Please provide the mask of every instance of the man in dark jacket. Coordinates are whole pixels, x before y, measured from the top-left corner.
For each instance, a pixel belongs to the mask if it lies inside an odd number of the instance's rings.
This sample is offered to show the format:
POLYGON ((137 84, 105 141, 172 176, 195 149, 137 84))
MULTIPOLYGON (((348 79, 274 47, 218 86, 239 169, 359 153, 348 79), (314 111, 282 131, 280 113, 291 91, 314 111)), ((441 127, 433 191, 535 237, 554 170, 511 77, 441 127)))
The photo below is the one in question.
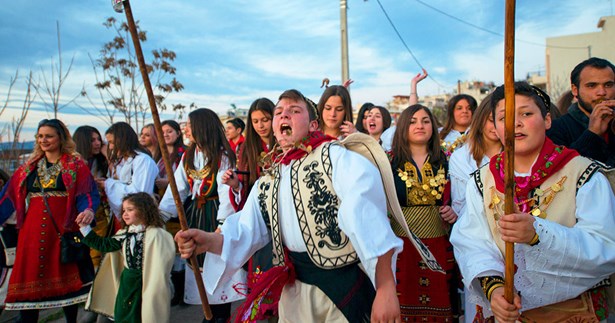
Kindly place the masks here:
POLYGON ((615 166, 615 124, 614 120, 615 110, 615 66, 607 60, 593 57, 578 64, 571 73, 571 91, 578 103, 574 103, 569 109, 567 114, 553 121, 551 127, 547 132, 548 137, 556 144, 563 145, 576 150, 583 156, 603 162, 610 166, 615 166))

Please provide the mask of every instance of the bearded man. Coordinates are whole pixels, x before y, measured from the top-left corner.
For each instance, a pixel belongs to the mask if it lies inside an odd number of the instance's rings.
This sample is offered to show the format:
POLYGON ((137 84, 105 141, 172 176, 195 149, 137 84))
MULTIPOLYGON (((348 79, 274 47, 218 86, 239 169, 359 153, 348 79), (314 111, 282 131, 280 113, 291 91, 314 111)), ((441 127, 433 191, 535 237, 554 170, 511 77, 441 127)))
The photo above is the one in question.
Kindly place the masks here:
POLYGON ((547 136, 556 144, 563 145, 576 150, 583 156, 597 160, 613 167, 615 166, 615 125, 614 121, 615 109, 615 66, 607 60, 593 57, 578 64, 571 73, 571 91, 577 101, 569 109, 567 114, 553 121, 551 128, 547 132, 547 136))

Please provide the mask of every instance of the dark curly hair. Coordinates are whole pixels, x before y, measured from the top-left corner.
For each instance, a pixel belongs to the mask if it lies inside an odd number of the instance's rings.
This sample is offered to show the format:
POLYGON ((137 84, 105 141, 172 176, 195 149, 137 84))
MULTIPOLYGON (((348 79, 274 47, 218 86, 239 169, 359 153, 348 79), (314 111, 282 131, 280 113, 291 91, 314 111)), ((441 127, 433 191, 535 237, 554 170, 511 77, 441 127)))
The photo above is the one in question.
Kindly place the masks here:
MULTIPOLYGON (((158 205, 153 197, 147 193, 143 192, 138 192, 136 193, 130 193, 124 196, 122 200, 124 202, 129 202, 137 209, 139 218, 143 220, 145 226, 147 227, 151 226, 156 227, 163 227, 165 223, 162 218, 159 210, 158 205)), ((123 227, 126 227, 126 224, 122 218, 121 222, 123 227)))

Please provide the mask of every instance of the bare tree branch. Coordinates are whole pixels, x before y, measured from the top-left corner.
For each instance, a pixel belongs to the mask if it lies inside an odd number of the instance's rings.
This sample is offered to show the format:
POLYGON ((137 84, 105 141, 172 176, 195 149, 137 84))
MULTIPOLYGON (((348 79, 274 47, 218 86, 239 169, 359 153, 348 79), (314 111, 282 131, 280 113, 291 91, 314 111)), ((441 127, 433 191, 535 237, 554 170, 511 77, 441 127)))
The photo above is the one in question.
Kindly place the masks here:
POLYGON ((18 70, 16 70, 15 75, 16 76, 12 77, 9 83, 8 93, 7 94, 6 99, 4 103, 0 109, 0 116, 2 115, 9 103, 12 89, 18 77, 18 70))

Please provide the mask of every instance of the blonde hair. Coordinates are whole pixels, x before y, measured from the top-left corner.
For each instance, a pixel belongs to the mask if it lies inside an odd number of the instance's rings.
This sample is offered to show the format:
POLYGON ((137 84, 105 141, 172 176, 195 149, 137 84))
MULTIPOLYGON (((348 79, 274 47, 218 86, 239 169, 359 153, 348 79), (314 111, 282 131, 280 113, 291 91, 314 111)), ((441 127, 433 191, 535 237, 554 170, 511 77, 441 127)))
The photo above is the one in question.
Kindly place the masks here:
MULTIPOLYGON (((68 129, 64 123, 60 120, 56 119, 43 119, 39 124, 37 128, 37 135, 41 127, 49 127, 55 129, 60 139, 60 148, 61 154, 66 154, 76 156, 80 156, 76 151, 76 145, 72 138, 68 129)), ((44 154, 37 139, 35 143, 33 151, 29 159, 29 161, 40 159, 44 154)))

